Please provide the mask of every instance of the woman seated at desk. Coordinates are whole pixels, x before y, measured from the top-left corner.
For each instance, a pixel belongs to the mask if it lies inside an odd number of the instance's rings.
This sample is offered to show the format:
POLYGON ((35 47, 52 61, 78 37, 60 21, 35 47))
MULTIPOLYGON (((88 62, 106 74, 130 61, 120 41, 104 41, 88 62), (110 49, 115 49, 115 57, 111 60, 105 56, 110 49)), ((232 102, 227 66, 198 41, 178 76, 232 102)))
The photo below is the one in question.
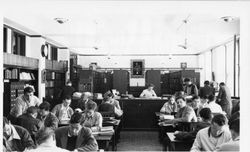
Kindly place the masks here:
POLYGON ((157 98, 157 96, 154 90, 152 89, 155 87, 154 84, 152 84, 150 83, 147 88, 148 89, 144 89, 142 93, 140 94, 140 98, 157 98))
POLYGON ((161 109, 160 112, 168 114, 176 113, 177 111, 177 103, 175 101, 175 96, 171 96, 168 102, 165 103, 161 109))
POLYGON ((81 125, 87 127, 91 128, 92 131, 100 131, 102 127, 103 118, 101 114, 100 113, 95 111, 95 110, 97 106, 98 105, 94 102, 90 100, 90 101, 87 102, 85 109, 85 111, 82 116, 81 121, 81 125))

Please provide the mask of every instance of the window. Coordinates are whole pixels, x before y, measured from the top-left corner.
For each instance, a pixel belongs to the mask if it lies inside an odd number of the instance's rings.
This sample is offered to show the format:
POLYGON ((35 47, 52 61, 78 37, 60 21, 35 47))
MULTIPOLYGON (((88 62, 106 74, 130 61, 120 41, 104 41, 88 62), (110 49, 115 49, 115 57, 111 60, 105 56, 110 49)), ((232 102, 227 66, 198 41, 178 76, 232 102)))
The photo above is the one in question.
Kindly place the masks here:
POLYGON ((3 33, 4 34, 3 37, 3 48, 4 46, 3 51, 6 52, 7 52, 7 28, 4 28, 3 33))
POLYGON ((12 31, 12 46, 11 44, 12 48, 12 53, 18 55, 25 56, 25 44, 26 42, 25 35, 20 34, 14 31, 12 31))

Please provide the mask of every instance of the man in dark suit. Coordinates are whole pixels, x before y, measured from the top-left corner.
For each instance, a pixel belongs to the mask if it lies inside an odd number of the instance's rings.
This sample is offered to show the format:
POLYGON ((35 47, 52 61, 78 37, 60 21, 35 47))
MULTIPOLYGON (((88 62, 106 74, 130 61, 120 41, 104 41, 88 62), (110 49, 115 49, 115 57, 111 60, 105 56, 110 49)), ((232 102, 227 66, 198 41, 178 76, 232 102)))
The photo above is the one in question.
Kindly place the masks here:
POLYGON ((225 84, 224 82, 221 82, 219 86, 220 86, 219 93, 217 98, 219 106, 220 105, 222 109, 222 110, 226 112, 228 117, 232 116, 231 115, 232 107, 231 94, 229 89, 225 84))
POLYGON ((98 149, 98 145, 90 129, 85 127, 82 127, 80 124, 81 119, 82 115, 79 113, 74 113, 71 118, 69 126, 59 127, 61 128, 56 129, 55 133, 56 137, 56 142, 58 147, 72 151, 76 149, 79 151, 97 151, 98 149))
POLYGON ((24 128, 19 126, 13 125, 4 117, 3 120, 3 147, 5 151, 23 151, 26 149, 31 149, 35 147, 34 143, 28 131, 24 128))
POLYGON ((25 114, 22 114, 22 115, 18 117, 17 122, 17 124, 23 127, 28 130, 30 134, 34 141, 35 134, 42 126, 42 122, 38 119, 36 119, 38 114, 38 109, 36 107, 32 106, 28 108, 25 114))
POLYGON ((199 94, 200 98, 205 99, 207 99, 209 95, 214 95, 215 93, 215 92, 214 88, 211 87, 209 81, 205 81, 204 83, 204 87, 200 88, 199 94))

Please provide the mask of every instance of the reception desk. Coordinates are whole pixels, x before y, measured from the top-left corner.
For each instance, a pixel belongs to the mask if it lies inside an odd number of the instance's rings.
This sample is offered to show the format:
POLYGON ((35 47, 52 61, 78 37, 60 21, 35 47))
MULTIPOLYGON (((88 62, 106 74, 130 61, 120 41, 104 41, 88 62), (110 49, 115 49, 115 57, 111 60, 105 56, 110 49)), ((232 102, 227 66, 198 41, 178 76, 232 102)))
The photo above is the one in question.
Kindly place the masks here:
POLYGON ((158 127, 157 123, 158 123, 157 117, 155 116, 155 112, 160 111, 161 108, 166 101, 167 103, 167 100, 157 99, 119 99, 120 103, 121 106, 124 112, 123 117, 122 124, 123 130, 156 130, 158 127))

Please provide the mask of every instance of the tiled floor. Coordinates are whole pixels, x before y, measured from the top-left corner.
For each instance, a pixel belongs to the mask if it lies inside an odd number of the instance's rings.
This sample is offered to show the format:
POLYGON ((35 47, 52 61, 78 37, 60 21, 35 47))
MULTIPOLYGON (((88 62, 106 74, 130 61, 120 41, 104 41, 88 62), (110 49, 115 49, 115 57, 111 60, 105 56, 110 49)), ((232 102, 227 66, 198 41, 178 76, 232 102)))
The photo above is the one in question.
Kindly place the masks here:
POLYGON ((117 146, 117 151, 162 151, 162 146, 159 142, 158 137, 158 133, 156 130, 155 132, 151 131, 121 131, 120 141, 117 146))

